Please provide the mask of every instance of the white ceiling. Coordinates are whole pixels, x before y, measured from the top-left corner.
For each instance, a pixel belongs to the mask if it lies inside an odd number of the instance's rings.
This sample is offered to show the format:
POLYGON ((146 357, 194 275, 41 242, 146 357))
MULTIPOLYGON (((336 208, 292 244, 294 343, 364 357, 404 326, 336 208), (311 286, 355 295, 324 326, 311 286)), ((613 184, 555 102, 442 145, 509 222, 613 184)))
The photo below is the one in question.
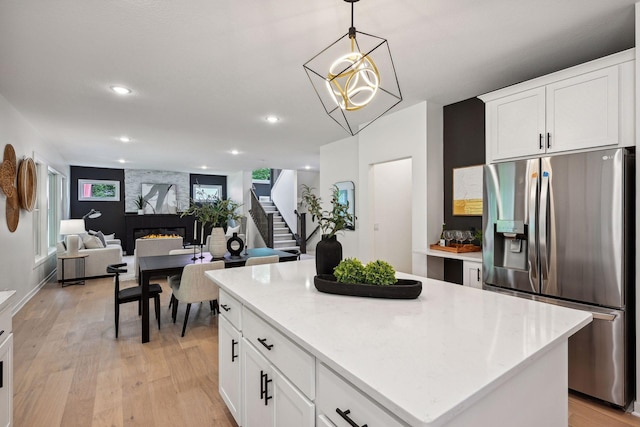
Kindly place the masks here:
MULTIPOLYGON (((326 115, 301 65, 348 31, 351 7, 342 0, 253 0, 249 1, 193 0, 0 0, 0 92, 40 133, 46 142, 56 146, 69 164, 118 168, 154 169, 204 173, 220 173, 264 167, 299 169, 307 165, 319 168, 319 146, 349 136, 326 115), (127 97, 116 96, 107 89, 115 83, 130 87, 135 92, 127 97), (263 120, 271 113, 282 119, 274 126, 263 120), (126 145, 117 139, 126 134, 134 140, 126 145), (229 153, 232 148, 241 151, 236 157, 229 153)), ((404 99, 396 110, 426 100, 445 105, 634 46, 634 0, 363 0, 355 4, 355 25, 358 30, 388 39, 404 99)))

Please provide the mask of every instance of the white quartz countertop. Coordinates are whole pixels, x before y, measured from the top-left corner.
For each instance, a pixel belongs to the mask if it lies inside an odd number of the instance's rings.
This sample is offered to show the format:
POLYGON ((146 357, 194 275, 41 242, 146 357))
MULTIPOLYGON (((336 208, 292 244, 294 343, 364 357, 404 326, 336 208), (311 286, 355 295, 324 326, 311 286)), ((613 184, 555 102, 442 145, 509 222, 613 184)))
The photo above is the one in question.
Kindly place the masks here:
MULTIPOLYGON (((419 277, 424 286, 419 299, 409 300, 379 299, 333 295, 317 292, 313 283, 315 268, 314 260, 301 261, 210 271, 205 274, 230 294, 405 422, 413 426, 437 426, 442 425, 523 369, 555 345, 559 344, 591 321, 591 314, 561 307, 419 277)), ((416 277, 398 273, 398 277, 412 278, 416 277)))
POLYGON ((13 290, 8 290, 10 291, 0 291, 0 312, 4 310, 9 304, 11 297, 17 292, 13 290))
POLYGON ((475 252, 457 253, 428 248, 426 251, 416 251, 416 253, 426 254, 428 256, 432 256, 444 258, 457 259, 465 261, 478 262, 482 263, 482 252, 475 252))

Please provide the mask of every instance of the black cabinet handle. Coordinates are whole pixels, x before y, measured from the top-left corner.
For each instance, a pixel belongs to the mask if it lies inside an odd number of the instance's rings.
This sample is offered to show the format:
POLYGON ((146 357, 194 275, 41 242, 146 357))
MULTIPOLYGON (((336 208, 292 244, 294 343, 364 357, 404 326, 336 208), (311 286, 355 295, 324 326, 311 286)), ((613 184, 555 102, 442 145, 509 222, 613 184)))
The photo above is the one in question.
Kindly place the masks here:
POLYGON ((0 336, 2 336, 4 334, 5 330, 1 330, 0 332, 0 336))
POLYGON ((239 342, 233 339, 232 340, 232 346, 231 350, 232 362, 233 363, 236 357, 237 359, 239 356, 235 354, 235 347, 239 342))
POLYGON ((547 148, 550 148, 551 144, 551 137, 550 133, 547 133, 547 148))
POLYGON ((5 362, 1 361, 0 362, 0 389, 3 388, 3 376, 4 378, 3 372, 4 374, 3 363, 5 362))
POLYGON ((544 145, 543 147, 543 135, 541 132, 539 135, 539 149, 543 149, 544 145))
POLYGON ((270 351, 273 347, 273 344, 266 344, 267 339, 265 338, 258 338, 257 340, 266 348, 270 351))
POLYGON ((220 304, 220 308, 221 307, 227 312, 231 310, 231 308, 224 304, 220 304))
POLYGON ((360 426, 347 416, 350 414, 350 410, 348 409, 344 411, 342 411, 338 408, 336 408, 336 412, 346 421, 348 422, 350 426, 355 427, 368 427, 367 423, 361 426, 360 426))
POLYGON ((268 400, 272 399, 274 397, 272 396, 268 396, 268 384, 272 382, 272 380, 268 379, 268 374, 261 370, 260 374, 261 376, 260 383, 261 381, 261 392, 260 399, 265 401, 264 402, 265 406, 268 406, 268 400))
POLYGON ((478 268, 477 271, 477 281, 480 282, 480 268, 478 268))

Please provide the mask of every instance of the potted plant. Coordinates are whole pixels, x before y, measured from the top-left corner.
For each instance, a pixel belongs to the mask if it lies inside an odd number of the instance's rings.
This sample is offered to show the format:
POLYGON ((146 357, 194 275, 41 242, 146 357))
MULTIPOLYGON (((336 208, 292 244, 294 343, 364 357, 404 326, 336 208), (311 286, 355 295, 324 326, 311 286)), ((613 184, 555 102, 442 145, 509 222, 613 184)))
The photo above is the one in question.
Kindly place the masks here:
MULTIPOLYGON (((208 250, 214 258, 219 258, 223 257, 227 250, 226 245, 226 238, 224 229, 231 220, 237 220, 242 217, 237 211, 241 204, 230 199, 225 199, 213 198, 200 201, 190 200, 189 208, 181 214, 181 217, 192 215, 201 225, 201 244, 203 241, 206 227, 211 225, 211 236, 208 250)), ((194 225, 194 238, 196 233, 196 228, 194 225)))
POLYGON ((337 186, 332 186, 331 205, 331 209, 323 211, 321 198, 314 194, 312 188, 305 184, 302 184, 301 205, 305 207, 311 215, 312 221, 317 222, 322 232, 322 238, 316 247, 316 266, 317 274, 332 274, 334 269, 340 262, 342 258, 342 246, 336 237, 336 233, 347 228, 355 221, 355 216, 349 213, 349 207, 348 203, 340 203, 339 198, 339 190, 337 186))
POLYGON ((144 208, 147 203, 147 202, 141 194, 135 199, 135 203, 138 211, 137 210, 138 215, 143 215, 144 213, 144 208))

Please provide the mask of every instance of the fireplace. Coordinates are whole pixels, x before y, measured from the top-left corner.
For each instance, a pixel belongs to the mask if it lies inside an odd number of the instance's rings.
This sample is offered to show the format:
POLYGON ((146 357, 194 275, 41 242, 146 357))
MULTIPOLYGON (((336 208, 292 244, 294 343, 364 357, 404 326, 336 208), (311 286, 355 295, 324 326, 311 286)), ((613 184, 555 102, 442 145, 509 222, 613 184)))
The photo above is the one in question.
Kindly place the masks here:
POLYGON ((144 215, 130 214, 125 214, 125 230, 126 232, 123 249, 128 255, 132 255, 135 248, 135 239, 136 239, 148 234, 176 234, 183 237, 183 241, 186 243, 193 241, 193 234, 194 220, 193 216, 184 216, 169 214, 144 215))
POLYGON ((134 241, 139 238, 149 238, 172 237, 181 237, 184 239, 186 236, 186 227, 148 227, 146 228, 138 228, 133 230, 133 239, 134 241))

